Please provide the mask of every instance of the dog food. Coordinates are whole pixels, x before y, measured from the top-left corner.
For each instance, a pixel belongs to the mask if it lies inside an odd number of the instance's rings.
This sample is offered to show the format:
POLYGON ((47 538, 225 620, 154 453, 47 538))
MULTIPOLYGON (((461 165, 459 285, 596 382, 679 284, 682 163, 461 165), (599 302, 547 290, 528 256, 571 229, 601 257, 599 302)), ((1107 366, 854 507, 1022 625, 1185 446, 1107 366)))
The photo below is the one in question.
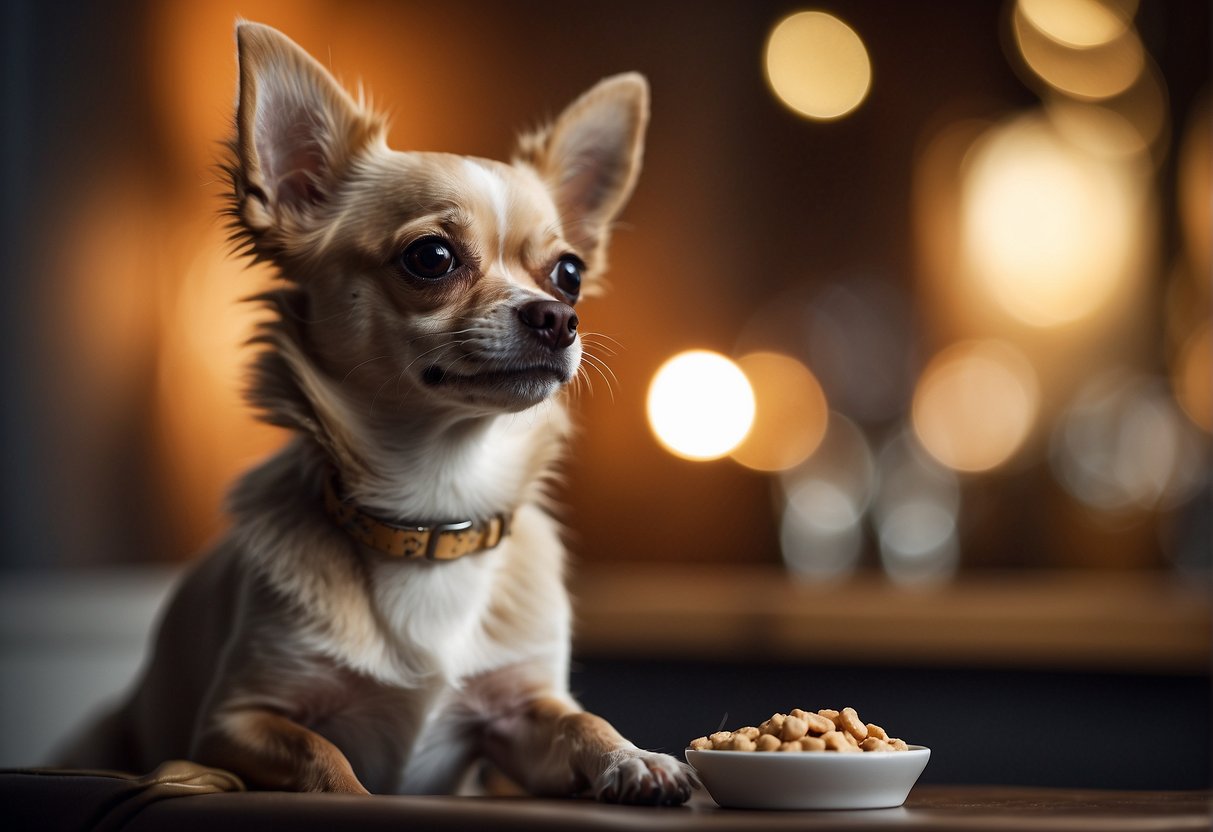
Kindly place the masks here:
POLYGON ((688 747, 697 750, 761 751, 795 752, 817 751, 854 752, 881 752, 904 751, 909 748, 903 740, 890 737, 886 731, 878 725, 862 721, 853 707, 840 710, 821 709, 814 714, 797 708, 786 714, 777 713, 757 727, 749 726, 733 731, 721 731, 692 740, 688 747))

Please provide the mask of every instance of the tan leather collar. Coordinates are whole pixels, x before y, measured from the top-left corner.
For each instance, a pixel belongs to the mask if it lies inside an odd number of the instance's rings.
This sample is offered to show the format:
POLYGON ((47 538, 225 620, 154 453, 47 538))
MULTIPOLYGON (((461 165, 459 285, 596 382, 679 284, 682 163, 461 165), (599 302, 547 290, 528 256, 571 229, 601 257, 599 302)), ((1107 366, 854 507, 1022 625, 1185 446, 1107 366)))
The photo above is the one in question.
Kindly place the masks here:
POLYGON ((495 548, 509 532, 512 515, 497 514, 478 524, 470 520, 430 525, 400 525, 387 522, 366 513, 340 495, 335 472, 325 480, 325 510, 335 524, 358 542, 391 557, 437 561, 453 560, 466 555, 495 548))

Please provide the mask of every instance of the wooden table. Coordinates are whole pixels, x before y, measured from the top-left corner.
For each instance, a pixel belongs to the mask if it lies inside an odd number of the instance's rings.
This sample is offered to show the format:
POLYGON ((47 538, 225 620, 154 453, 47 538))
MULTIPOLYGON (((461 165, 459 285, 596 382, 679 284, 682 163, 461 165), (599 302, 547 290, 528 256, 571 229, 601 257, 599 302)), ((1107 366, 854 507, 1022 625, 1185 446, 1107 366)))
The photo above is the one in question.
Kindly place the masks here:
POLYGON ((995 786, 916 786, 903 807, 881 810, 772 812, 718 809, 705 792, 697 792, 688 806, 663 808, 605 805, 586 799, 539 799, 524 797, 377 796, 224 791, 240 784, 228 773, 184 764, 184 774, 143 778, 110 773, 51 770, 16 770, 0 772, 0 810, 6 830, 61 830, 65 832, 212 832, 262 832, 266 829, 327 830, 448 830, 535 832, 574 830, 761 832, 765 830, 809 830, 855 832, 864 830, 1078 832, 1155 832, 1162 830, 1209 830, 1213 824, 1210 791, 1153 792, 1053 789, 995 786))
POLYGON ((378 830, 503 830, 533 832, 545 830, 631 830, 739 832, 770 830, 809 830, 855 832, 866 830, 974 830, 1023 830, 1029 832, 1156 832, 1160 830, 1207 830, 1211 827, 1210 793, 1081 791, 999 787, 921 787, 916 788, 904 808, 878 810, 811 812, 766 812, 718 809, 706 796, 697 796, 690 807, 664 808, 608 806, 585 800, 540 800, 523 798, 387 797, 362 798, 325 795, 249 794, 221 794, 163 801, 149 806, 123 828, 134 832, 210 830, 263 830, 268 828, 378 830))

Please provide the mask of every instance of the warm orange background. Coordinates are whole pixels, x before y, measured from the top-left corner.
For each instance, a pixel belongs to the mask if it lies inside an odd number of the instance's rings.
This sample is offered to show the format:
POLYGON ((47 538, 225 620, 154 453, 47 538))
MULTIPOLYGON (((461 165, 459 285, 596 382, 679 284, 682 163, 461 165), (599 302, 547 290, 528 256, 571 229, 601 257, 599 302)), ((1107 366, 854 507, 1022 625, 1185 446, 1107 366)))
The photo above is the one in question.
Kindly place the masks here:
MULTIPOLYGON (((22 488, 27 545, 8 557, 22 564, 182 560, 223 529, 220 501, 229 481, 282 437, 253 422, 239 400, 241 346, 252 314, 236 302, 268 277, 228 255, 218 218, 223 186, 209 168, 229 127, 235 80, 232 25, 238 15, 280 27, 351 85, 362 83, 392 116, 391 145, 505 158, 517 132, 552 114, 603 75, 640 69, 653 83, 653 121, 641 184, 614 239, 610 293, 581 309, 583 326, 619 342, 608 362, 618 380, 574 401, 581 429, 562 494, 575 551, 585 560, 779 561, 772 479, 731 462, 684 462, 662 451, 645 425, 644 395, 655 369, 674 352, 701 346, 732 354, 743 331, 761 330, 772 298, 876 272, 904 289, 916 347, 924 359, 971 324, 932 284, 915 234, 915 182, 922 180, 926 140, 954 121, 994 118, 1037 103, 1004 49, 1004 3, 837 2, 838 12, 863 35, 873 62, 873 90, 859 111, 835 124, 808 124, 783 109, 764 86, 760 50, 770 26, 791 8, 784 3, 411 2, 163 2, 87 14, 30 45, 48 75, 27 81, 28 106, 59 93, 82 108, 40 121, 58 155, 35 168, 40 199, 28 215, 29 268, 13 292, 27 318, 21 418, 34 432, 25 461, 9 465, 8 488, 22 488)), ((966 480, 966 564, 1154 564, 1163 560, 1159 517, 1148 512, 1106 524, 1077 507, 1050 479, 1037 436, 1034 457, 988 477, 966 480)), ((1168 355, 1162 320, 1171 264, 1180 257, 1173 152, 1158 172, 1162 224, 1156 259, 1137 294, 1072 352, 1057 388, 1114 353, 1144 368, 1164 368, 1168 355)), ((1141 12, 1169 85, 1175 149, 1209 71, 1206 3, 1170 3, 1141 12)), ((1046 357, 1055 347, 1046 337, 1035 348, 1046 357)))

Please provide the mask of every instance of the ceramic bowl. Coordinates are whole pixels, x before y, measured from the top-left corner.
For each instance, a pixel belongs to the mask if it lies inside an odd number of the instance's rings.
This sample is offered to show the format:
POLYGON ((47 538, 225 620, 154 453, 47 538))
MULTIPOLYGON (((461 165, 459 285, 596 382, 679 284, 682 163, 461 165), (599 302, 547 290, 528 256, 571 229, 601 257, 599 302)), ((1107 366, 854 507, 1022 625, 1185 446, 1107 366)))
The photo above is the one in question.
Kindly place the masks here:
POLYGON ((908 751, 847 753, 829 752, 806 752, 796 753, 699 750, 686 749, 686 760, 696 771, 709 794, 722 807, 760 809, 869 809, 901 806, 929 760, 930 751, 927 747, 910 745, 908 751))

